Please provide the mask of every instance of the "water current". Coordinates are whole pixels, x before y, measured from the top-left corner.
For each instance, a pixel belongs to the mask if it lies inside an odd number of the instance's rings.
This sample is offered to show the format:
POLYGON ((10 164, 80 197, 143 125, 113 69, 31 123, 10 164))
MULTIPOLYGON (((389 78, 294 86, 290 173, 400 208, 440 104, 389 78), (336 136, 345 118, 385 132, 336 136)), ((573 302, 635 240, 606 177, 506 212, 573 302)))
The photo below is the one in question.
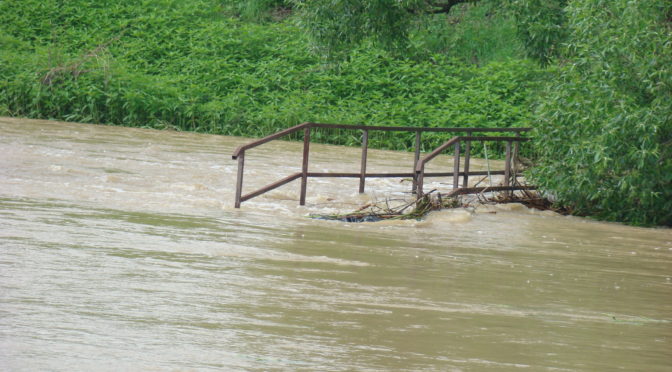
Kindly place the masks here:
MULTIPOLYGON (((298 181, 233 208, 236 162, 229 157, 234 148, 250 139, 176 132, 7 118, 0 120, 0 371, 308 371, 672 371, 672 230, 646 229, 528 210, 518 205, 435 212, 424 220, 352 224, 306 218, 309 213, 346 212, 372 200, 402 197, 411 186, 397 179, 368 179, 366 195, 357 194, 357 180, 310 179, 306 207, 298 206, 298 181)), ((300 143, 276 141, 250 151, 246 156, 245 193, 299 170, 300 143)), ((313 144, 310 170, 351 171, 358 169, 360 149, 313 144)), ((409 171, 411 154, 372 150, 368 171, 409 171)))

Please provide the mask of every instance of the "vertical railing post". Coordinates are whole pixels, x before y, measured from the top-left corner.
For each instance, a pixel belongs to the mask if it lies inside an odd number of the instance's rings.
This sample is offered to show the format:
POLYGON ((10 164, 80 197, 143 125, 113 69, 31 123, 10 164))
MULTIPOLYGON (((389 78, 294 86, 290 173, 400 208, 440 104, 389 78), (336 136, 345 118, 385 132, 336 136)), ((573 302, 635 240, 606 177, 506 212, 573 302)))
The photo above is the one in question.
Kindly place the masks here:
POLYGON ((363 130, 362 143, 362 149, 361 164, 360 173, 359 194, 364 193, 365 188, 366 170, 367 162, 368 140, 368 134, 369 134, 368 130, 363 130))
POLYGON ((512 142, 511 141, 507 141, 506 147, 505 164, 504 185, 505 186, 509 186, 510 184, 509 180, 511 172, 511 146, 512 142))
POLYGON ((415 175, 416 181, 417 179, 416 188, 416 193, 417 199, 419 199, 423 197, 423 193, 424 173, 424 164, 422 164, 420 171, 416 170, 415 175))
MULTIPOLYGON (((518 184, 517 179, 517 175, 519 170, 518 167, 519 151, 520 145, 520 141, 517 141, 514 145, 513 157, 512 161, 513 163, 513 170, 512 174, 513 180, 513 186, 515 186, 518 184)), ((521 134, 520 132, 516 132, 515 136, 520 138, 521 134)))
POLYGON ((455 149, 454 158, 453 180, 453 188, 454 190, 459 188, 459 179, 460 157, 460 144, 459 140, 454 145, 455 149))
MULTIPOLYGON (((465 150, 464 174, 463 179, 463 187, 466 188, 468 187, 468 182, 469 174, 468 176, 470 165, 470 155, 471 141, 466 141, 465 150)), ((468 133, 469 136, 472 133, 468 133)))
POLYGON ((244 158, 245 152, 244 154, 244 150, 238 157, 237 181, 236 182, 235 204, 235 208, 240 208, 243 182, 244 162, 244 158))
POLYGON ((420 156, 421 146, 421 131, 417 130, 415 133, 415 142, 414 153, 413 174, 414 174, 413 178, 412 193, 416 194, 418 186, 418 179, 416 171, 417 164, 419 160, 420 156))
POLYGON ((302 171, 301 178, 300 201, 301 206, 305 205, 306 193, 308 173, 309 149, 310 141, 310 126, 307 126, 304 130, 304 141, 303 152, 302 171))

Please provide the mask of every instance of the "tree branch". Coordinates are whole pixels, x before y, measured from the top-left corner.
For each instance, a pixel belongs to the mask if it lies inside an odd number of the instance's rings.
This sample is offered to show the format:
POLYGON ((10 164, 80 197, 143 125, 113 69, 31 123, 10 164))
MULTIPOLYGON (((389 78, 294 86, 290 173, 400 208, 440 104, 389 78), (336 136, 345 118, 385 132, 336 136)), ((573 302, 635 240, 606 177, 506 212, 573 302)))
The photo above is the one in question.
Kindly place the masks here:
POLYGON ((449 13, 454 6, 459 4, 466 3, 472 3, 480 0, 448 0, 446 1, 429 1, 429 5, 436 9, 429 10, 428 13, 432 14, 449 13))

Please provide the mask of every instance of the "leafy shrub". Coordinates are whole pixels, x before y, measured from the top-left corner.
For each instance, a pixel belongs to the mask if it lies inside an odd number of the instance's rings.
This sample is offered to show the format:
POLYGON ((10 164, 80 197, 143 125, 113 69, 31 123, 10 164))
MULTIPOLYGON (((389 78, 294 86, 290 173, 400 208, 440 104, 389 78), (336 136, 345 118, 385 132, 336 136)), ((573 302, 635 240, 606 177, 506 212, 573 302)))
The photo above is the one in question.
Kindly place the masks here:
POLYGON ((565 7, 567 6, 569 0, 514 0, 511 7, 516 18, 518 33, 522 41, 529 56, 535 59, 544 65, 549 64, 552 58, 557 56, 560 49, 561 43, 565 40, 567 32, 566 25, 565 7))
POLYGON ((549 87, 538 110, 539 123, 537 137, 540 166, 531 174, 541 186, 553 192, 561 203, 571 206, 577 213, 593 215, 604 219, 648 225, 672 225, 672 31, 668 17, 672 11, 672 4, 663 0, 636 2, 624 0, 575 0, 568 7, 569 34, 566 55, 569 63, 562 68, 558 77, 549 87))
POLYGON ((330 60, 341 59, 348 55, 351 48, 355 48, 364 40, 373 40, 377 45, 381 45, 388 50, 397 51, 406 49, 411 21, 409 10, 417 8, 423 3, 419 0, 336 0, 330 1, 309 0, 305 1, 297 1, 297 7, 300 13, 299 24, 309 35, 314 49, 330 60))

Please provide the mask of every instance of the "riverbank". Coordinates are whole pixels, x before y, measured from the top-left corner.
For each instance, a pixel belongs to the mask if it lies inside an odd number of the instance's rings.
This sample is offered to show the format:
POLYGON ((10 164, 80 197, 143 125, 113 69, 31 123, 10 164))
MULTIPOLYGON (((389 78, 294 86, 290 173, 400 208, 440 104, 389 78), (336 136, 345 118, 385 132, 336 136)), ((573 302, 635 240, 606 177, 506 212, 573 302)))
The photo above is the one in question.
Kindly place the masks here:
MULTIPOLYGON (((329 65, 312 53, 307 39, 291 18, 284 21, 260 24, 238 18, 227 6, 216 0, 193 0, 182 2, 156 0, 140 3, 128 0, 88 6, 86 1, 76 1, 65 4, 29 0, 0 6, 0 115, 98 123, 240 136, 261 137, 305 121, 353 124, 448 127, 498 127, 527 126, 531 114, 529 98, 544 73, 535 63, 520 59, 492 60, 481 66, 438 55, 421 60, 396 57, 375 48, 360 48, 339 65, 329 65)), ((370 139, 370 147, 402 150, 412 148, 414 139, 392 135, 370 139)), ((329 132, 316 136, 313 140, 337 144, 359 144, 349 133, 329 132)), ((438 136, 426 143, 430 149, 445 140, 438 136)))
MULTIPOLYGON (((241 136, 261 137, 304 121, 353 124, 452 127, 534 127, 534 149, 528 153, 537 165, 529 177, 573 211, 603 219, 641 225, 672 225, 672 181, 670 71, 672 53, 659 47, 669 41, 669 3, 657 0, 641 7, 626 0, 609 2, 608 7, 595 7, 589 0, 552 7, 567 25, 548 25, 533 9, 547 6, 535 1, 523 29, 542 31, 534 38, 546 41, 545 31, 567 29, 567 50, 558 50, 557 60, 544 68, 524 57, 516 25, 507 7, 483 1, 447 18, 424 19, 405 53, 386 52, 365 42, 349 51, 338 64, 318 56, 289 12, 272 22, 255 22, 241 16, 234 8, 259 2, 200 0, 177 1, 169 0, 94 2, 89 0, 59 1, 28 0, 19 2, 0 2, 0 115, 52 119, 241 136), (624 21, 616 15, 631 15, 624 21)), ((407 150, 413 147, 412 136, 393 135, 370 138, 371 148, 407 150)), ((338 131, 327 131, 313 134, 313 141, 358 146, 360 136, 338 131)), ((425 151, 436 147, 447 138, 427 135, 425 151)), ((483 156, 485 152, 475 144, 472 155, 483 156)))

